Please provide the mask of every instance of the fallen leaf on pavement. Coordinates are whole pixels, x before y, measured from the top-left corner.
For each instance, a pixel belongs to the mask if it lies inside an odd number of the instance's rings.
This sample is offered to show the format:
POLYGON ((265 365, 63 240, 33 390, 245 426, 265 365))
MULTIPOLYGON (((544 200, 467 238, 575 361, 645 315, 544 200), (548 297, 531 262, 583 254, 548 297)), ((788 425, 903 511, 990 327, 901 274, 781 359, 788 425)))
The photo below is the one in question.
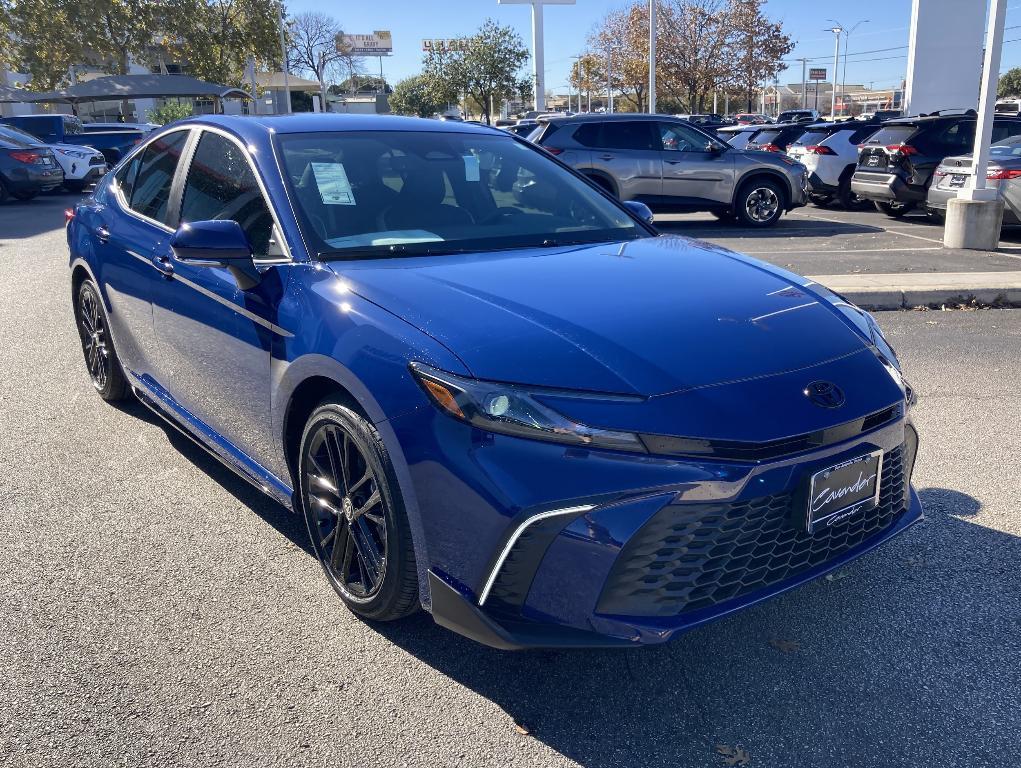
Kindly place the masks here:
POLYGON ((730 766, 744 766, 750 764, 750 755, 744 748, 739 745, 735 747, 723 744, 717 744, 716 749, 717 753, 723 757, 724 763, 730 766))
POLYGON ((793 653, 801 649, 800 642, 792 640, 774 638, 769 641, 772 647, 784 653, 793 653))
POLYGON ((530 729, 525 725, 521 723, 515 723, 514 726, 516 732, 521 735, 530 735, 530 729))

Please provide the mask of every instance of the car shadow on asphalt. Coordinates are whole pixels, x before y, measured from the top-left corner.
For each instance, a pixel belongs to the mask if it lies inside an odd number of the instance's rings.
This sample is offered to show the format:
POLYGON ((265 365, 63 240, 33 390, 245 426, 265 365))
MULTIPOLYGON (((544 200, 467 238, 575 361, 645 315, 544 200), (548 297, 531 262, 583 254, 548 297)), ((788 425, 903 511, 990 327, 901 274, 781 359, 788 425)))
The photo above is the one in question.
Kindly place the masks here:
POLYGON ((311 557, 315 557, 304 521, 301 516, 293 513, 237 475, 195 442, 151 411, 135 398, 131 397, 122 401, 109 403, 126 414, 154 425, 163 430, 171 446, 243 504, 264 520, 268 524, 311 557))
POLYGON ((874 225, 847 222, 802 218, 783 218, 775 226, 768 228, 758 228, 743 226, 739 224, 704 220, 668 221, 657 220, 654 225, 661 234, 719 238, 737 237, 752 234, 765 238, 806 237, 829 237, 856 234, 880 234, 886 231, 874 225))
POLYGON ((11 198, 0 204, 0 250, 10 245, 3 240, 19 240, 62 229, 65 224, 64 211, 82 199, 82 195, 63 192, 42 194, 28 201, 21 201, 11 198))
POLYGON ((620 651, 541 651, 512 653, 490 650, 435 626, 424 613, 400 623, 374 625, 381 634, 437 671, 496 703, 528 735, 582 765, 603 768, 624 765, 670 768, 724 764, 716 746, 745 749, 756 766, 854 765, 859 766, 993 764, 996 751, 1010 749, 1020 721, 1015 708, 1018 646, 1016 618, 1003 608, 1017 603, 1021 539, 968 521, 981 508, 977 499, 953 490, 932 487, 921 492, 928 519, 862 560, 791 593, 693 631, 662 647, 620 651), (986 717, 986 711, 1012 712, 1003 718, 986 717))

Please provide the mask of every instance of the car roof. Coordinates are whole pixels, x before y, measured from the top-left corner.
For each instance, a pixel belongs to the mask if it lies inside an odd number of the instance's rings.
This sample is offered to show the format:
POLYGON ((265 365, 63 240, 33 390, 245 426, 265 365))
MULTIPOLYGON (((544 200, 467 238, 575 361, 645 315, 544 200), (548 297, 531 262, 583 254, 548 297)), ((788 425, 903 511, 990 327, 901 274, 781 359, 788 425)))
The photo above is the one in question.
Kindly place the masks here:
POLYGON ((598 122, 624 120, 657 120, 661 121, 666 120, 681 122, 679 118, 672 115, 667 115, 640 113, 590 113, 570 116, 554 117, 539 116, 538 121, 543 122, 551 120, 566 123, 598 122))
POLYGON ((494 127, 458 121, 443 121, 434 119, 384 115, 317 113, 302 113, 293 115, 255 116, 206 115, 186 119, 172 124, 176 127, 208 125, 228 130, 240 135, 308 133, 319 132, 372 131, 432 132, 506 134, 494 127))

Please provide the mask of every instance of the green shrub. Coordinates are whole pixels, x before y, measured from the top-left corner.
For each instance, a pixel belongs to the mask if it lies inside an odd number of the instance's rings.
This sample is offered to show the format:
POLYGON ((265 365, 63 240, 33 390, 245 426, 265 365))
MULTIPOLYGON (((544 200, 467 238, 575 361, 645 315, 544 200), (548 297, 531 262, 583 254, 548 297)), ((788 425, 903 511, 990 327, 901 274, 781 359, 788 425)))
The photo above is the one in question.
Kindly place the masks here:
POLYGON ((193 106, 189 103, 184 103, 168 102, 157 108, 147 111, 147 118, 149 122, 165 125, 188 117, 193 114, 193 106))

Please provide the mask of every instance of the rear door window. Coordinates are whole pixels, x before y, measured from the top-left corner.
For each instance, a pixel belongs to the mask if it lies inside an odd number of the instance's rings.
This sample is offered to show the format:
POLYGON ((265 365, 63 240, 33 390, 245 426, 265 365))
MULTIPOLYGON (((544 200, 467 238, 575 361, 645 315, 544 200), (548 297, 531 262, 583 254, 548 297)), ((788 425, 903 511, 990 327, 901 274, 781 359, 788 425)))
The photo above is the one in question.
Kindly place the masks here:
POLYGON ((188 136, 188 131, 176 131, 155 140, 147 146, 142 155, 139 169, 130 199, 130 207, 142 215, 169 226, 169 205, 172 182, 188 136))
POLYGON ((183 193, 181 208, 181 221, 232 220, 238 223, 247 236, 256 257, 269 256, 273 225, 273 219, 251 166, 241 149, 232 141, 214 132, 204 130, 191 161, 183 193))
POLYGON ((604 123, 585 123, 575 131, 575 139, 585 146, 604 149, 627 150, 652 150, 654 146, 652 129, 653 123, 649 121, 608 121, 604 123))
POLYGON ((938 140, 941 149, 955 155, 962 151, 970 151, 974 143, 975 121, 961 121, 951 125, 939 135, 938 140))
POLYGON ((667 123, 658 123, 658 130, 661 141, 661 149, 665 151, 694 152, 705 153, 707 145, 713 143, 709 138, 697 131, 683 125, 667 123))

